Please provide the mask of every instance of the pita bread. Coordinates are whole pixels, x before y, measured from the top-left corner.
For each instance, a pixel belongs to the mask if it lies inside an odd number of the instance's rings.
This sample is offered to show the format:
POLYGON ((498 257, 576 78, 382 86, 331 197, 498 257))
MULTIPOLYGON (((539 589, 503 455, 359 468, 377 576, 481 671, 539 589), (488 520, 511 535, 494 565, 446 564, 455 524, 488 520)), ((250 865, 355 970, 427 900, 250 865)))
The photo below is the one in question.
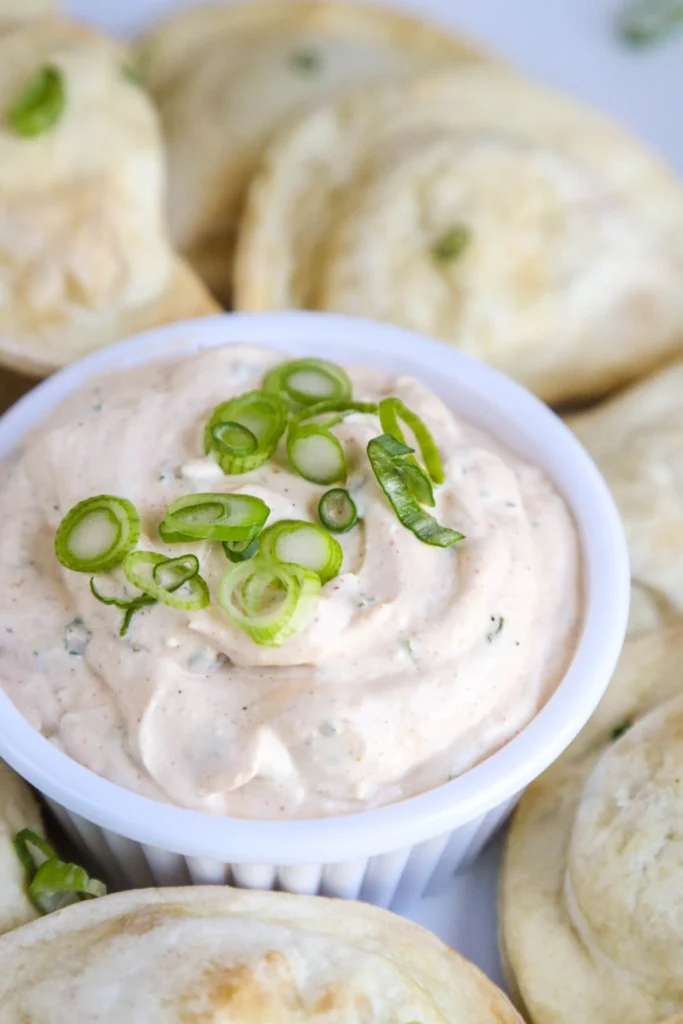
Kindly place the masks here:
POLYGON ((52 0, 0 0, 0 21, 5 20, 21 20, 45 14, 51 11, 55 6, 52 0))
POLYGON ((11 842, 16 833, 25 828, 44 835, 40 809, 29 788, 4 762, 0 761, 0 934, 36 918, 38 914, 27 896, 24 871, 11 842))
POLYGON ((683 190, 673 174, 638 142, 599 115, 493 64, 472 63, 367 91, 318 109, 278 136, 269 148, 251 187, 240 236, 235 273, 235 306, 243 310, 313 308, 391 321, 441 339, 509 373, 551 403, 594 397, 640 374, 683 346, 683 190))
POLYGON ((404 75, 447 61, 481 58, 480 51, 431 24, 386 9, 334 0, 258 0, 254 2, 191 7, 181 11, 155 27, 140 45, 140 63, 145 81, 158 103, 167 144, 170 180, 169 215, 173 240, 219 297, 227 302, 230 298, 233 248, 244 194, 266 142, 275 127, 285 119, 361 84, 404 75))
POLYGON ((683 616, 683 503, 680 496, 683 491, 683 362, 679 362, 594 409, 568 418, 567 422, 595 460, 612 491, 623 519, 629 546, 633 583, 630 633, 642 631, 675 622, 683 616))
POLYGON ((0 941, 0 1024, 29 1020, 34 1024, 63 1024, 80 1021, 132 1024, 133 1020, 185 1024, 229 1021, 233 1024, 345 1024, 413 1022, 441 1024, 522 1024, 503 994, 475 968, 426 931, 392 914, 356 903, 211 887, 145 890, 97 899, 52 915, 0 941))
POLYGON ((683 814, 683 702, 680 679, 683 656, 683 626, 628 640, 615 676, 594 717, 560 759, 527 790, 514 817, 507 844, 501 884, 501 925, 506 958, 533 1024, 654 1024, 683 1010, 683 983, 680 970, 683 936, 680 866, 683 855, 680 825, 683 814))
POLYGON ((127 56, 117 43, 73 22, 48 17, 0 27, 0 106, 7 110, 45 65, 59 69, 65 92, 65 108, 57 124, 36 137, 22 137, 7 120, 0 128, 0 362, 23 373, 43 375, 91 350, 148 327, 216 309, 201 285, 168 247, 163 218, 164 175, 162 146, 154 109, 143 91, 125 76, 127 56))

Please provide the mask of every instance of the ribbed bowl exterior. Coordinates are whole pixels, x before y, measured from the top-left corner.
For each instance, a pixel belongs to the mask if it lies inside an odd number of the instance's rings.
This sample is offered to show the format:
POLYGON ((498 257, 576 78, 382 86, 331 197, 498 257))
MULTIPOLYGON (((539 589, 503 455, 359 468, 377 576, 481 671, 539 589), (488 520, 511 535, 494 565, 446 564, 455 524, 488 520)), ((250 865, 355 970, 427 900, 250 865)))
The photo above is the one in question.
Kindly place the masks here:
POLYGON ((220 885, 361 900, 385 908, 398 909, 423 896, 433 894, 444 888, 455 873, 469 866, 511 811, 517 798, 513 798, 467 824, 427 841, 377 856, 324 864, 291 865, 230 863, 208 858, 186 856, 137 842, 100 827, 48 799, 48 805, 71 840, 90 856, 114 888, 143 888, 151 886, 220 885))

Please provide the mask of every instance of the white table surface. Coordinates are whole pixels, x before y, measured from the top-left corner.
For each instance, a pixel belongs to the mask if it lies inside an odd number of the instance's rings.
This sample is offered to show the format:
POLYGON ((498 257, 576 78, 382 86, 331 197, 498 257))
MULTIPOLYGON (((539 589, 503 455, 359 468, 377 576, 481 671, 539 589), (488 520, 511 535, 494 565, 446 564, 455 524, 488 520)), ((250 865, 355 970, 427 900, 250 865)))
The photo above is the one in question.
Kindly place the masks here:
MULTIPOLYGON (((683 127, 680 116, 683 97, 683 32, 658 45, 642 50, 627 49, 616 39, 613 26, 620 0, 412 0, 394 0, 394 6, 407 8, 460 29, 489 45, 538 79, 570 92, 617 118, 653 145, 683 174, 683 127)), ((445 893, 419 901, 408 909, 406 915, 428 927, 483 968, 495 981, 502 983, 496 938, 496 895, 500 842, 493 844, 467 874, 456 879, 445 893)), ((175 5, 175 0, 72 0, 65 5, 73 13, 118 33, 130 35, 175 5)))

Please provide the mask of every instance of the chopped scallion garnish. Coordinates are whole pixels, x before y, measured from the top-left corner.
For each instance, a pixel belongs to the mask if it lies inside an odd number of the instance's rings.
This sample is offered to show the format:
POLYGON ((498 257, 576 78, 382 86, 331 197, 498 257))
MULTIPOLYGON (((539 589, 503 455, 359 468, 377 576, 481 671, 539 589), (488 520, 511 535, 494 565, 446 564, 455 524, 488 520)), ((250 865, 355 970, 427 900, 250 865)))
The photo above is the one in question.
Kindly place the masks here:
POLYGON ((676 30, 683 30, 683 0, 633 0, 624 5, 618 16, 617 27, 620 37, 626 42, 635 46, 642 46, 658 41, 676 30))
POLYGON ((337 438, 325 427, 315 424, 307 424, 290 429, 287 440, 287 451, 290 462, 295 471, 306 480, 320 484, 330 484, 344 481, 346 477, 346 460, 343 447, 337 438))
POLYGON ((85 869, 75 864, 64 862, 59 859, 53 847, 42 837, 28 829, 23 829, 13 837, 13 845, 26 874, 28 896, 36 908, 44 915, 85 899, 106 895, 107 890, 105 884, 89 876, 85 869))
POLYGON ((31 80, 16 97, 9 110, 9 120, 16 132, 23 137, 36 137, 53 128, 61 119, 65 106, 66 99, 63 75, 59 68, 47 64, 38 70, 31 80))
POLYGON ((379 405, 380 422, 385 433, 389 434, 402 444, 407 444, 399 423, 400 418, 412 432, 419 446, 422 458, 430 478, 436 484, 442 484, 444 480, 444 470, 438 449, 431 433, 420 417, 406 406, 400 398, 392 397, 381 401, 379 405))
POLYGON ((115 596, 105 596, 98 590, 93 577, 90 581, 90 588, 93 595, 100 603, 111 606, 117 607, 125 612, 119 631, 119 636, 125 636, 126 635, 134 614, 142 608, 156 603, 156 599, 144 594, 138 596, 133 598, 122 598, 115 596))
POLYGON ((227 558, 231 561, 236 563, 248 560, 254 557, 259 550, 259 534, 249 541, 245 541, 223 542, 223 548, 227 558))
POLYGON ((206 425, 204 433, 204 446, 206 454, 214 450, 224 473, 232 475, 248 472, 264 464, 274 452, 286 426, 289 408, 280 396, 262 391, 250 391, 221 404, 214 409, 206 425), (254 439, 255 446, 251 447, 250 437, 254 439))
POLYGON ((317 574, 300 566, 271 562, 260 557, 233 566, 223 578, 219 587, 218 600, 228 617, 255 642, 264 646, 276 647, 310 623, 317 605, 321 582, 317 574))
POLYGON ((262 529, 271 509, 259 498, 249 495, 217 493, 201 493, 183 496, 167 507, 161 535, 166 542, 174 533, 193 540, 205 539, 223 541, 250 541, 262 529))
POLYGON ((179 558, 169 559, 158 553, 146 551, 133 551, 124 559, 123 568, 126 579, 146 595, 173 608, 190 611, 202 609, 211 602, 207 584, 198 573, 198 561, 194 555, 186 555, 179 558))
POLYGON ((342 401, 350 399, 352 394, 352 384, 346 372, 334 363, 314 358, 304 358, 283 363, 271 370, 264 379, 264 390, 282 396, 295 405, 309 405, 323 401, 342 401))
POLYGON ((324 493, 318 505, 318 515, 324 527, 332 532, 343 533, 348 531, 357 523, 358 515, 356 506, 349 492, 343 488, 333 488, 324 493))
POLYGON ((121 563, 128 552, 134 548, 139 538, 140 530, 140 519, 134 507, 127 499, 109 495, 99 495, 80 502, 69 511, 60 523, 55 536, 55 554, 62 565, 71 570, 90 573, 105 571, 121 563))
POLYGON ((432 516, 423 510, 415 498, 405 476, 405 460, 414 451, 389 434, 385 434, 371 440, 368 444, 367 450, 371 465, 376 478, 402 524, 413 532, 418 539, 425 543, 441 547, 449 547, 465 538, 462 533, 443 526, 432 516))
POLYGON ((319 526, 302 520, 281 520, 266 528, 260 536, 260 552, 262 557, 273 562, 298 565, 316 573, 324 584, 338 574, 342 562, 343 552, 337 540, 319 526))

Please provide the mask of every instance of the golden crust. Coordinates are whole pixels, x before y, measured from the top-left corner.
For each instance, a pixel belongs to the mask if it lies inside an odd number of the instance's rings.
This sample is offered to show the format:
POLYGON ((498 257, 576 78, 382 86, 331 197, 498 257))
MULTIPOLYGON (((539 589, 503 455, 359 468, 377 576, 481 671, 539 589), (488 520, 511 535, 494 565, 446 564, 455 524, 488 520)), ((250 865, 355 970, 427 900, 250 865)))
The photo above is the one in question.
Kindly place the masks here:
POLYGON ((29 1013, 34 1024, 46 1023, 55 1004, 79 1020, 94 1006, 111 1021, 123 1021, 142 1007, 156 1020, 195 1022, 229 1019, 237 1024, 303 1024, 307 1022, 417 1020, 424 1024, 462 1021, 471 1024, 521 1024, 521 1020, 503 995, 479 971, 424 930, 404 920, 362 904, 213 887, 184 889, 144 890, 108 897, 56 913, 0 941, 0 1021, 29 1013), (125 990, 125 1006, 116 1015, 117 1001, 125 990))
POLYGON ((271 131, 293 116, 362 83, 396 77, 445 62, 479 60, 484 55, 474 46, 423 20, 377 7, 334 0, 265 0, 258 2, 193 7, 177 13, 153 29, 139 44, 139 60, 146 84, 158 102, 166 138, 169 161, 169 214, 172 238, 220 297, 229 300, 233 250, 244 194, 271 131))
POLYGON ((234 283, 237 309, 317 308, 389 320, 445 340, 517 377, 548 401, 559 402, 596 396, 643 372, 683 347, 683 300, 678 283, 683 269, 683 190, 673 174, 628 133, 572 101, 494 65, 470 63, 366 91, 319 108, 280 133, 268 149, 250 189, 239 238, 234 283), (440 240, 459 224, 469 230, 469 242, 459 258, 442 260, 434 254, 440 240))
POLYGON ((629 632, 635 633, 672 624, 683 618, 683 576, 680 571, 680 558, 683 553, 683 508, 680 497, 683 479, 683 362, 677 362, 592 410, 569 417, 566 421, 595 460, 613 493, 624 523, 631 561, 632 597, 629 632))
POLYGON ((36 918, 38 914, 26 895, 25 876, 12 844, 13 836, 23 828, 28 828, 42 835, 44 831, 40 809, 29 787, 4 762, 0 761, 0 934, 8 931, 36 918))
POLYGON ((162 143, 155 112, 145 93, 125 77, 126 53, 118 43, 82 25, 60 18, 46 17, 0 27, 0 105, 7 107, 40 67, 48 63, 60 69, 65 90, 65 108, 57 124, 36 137, 22 138, 7 122, 0 130, 0 363, 29 374, 42 375, 87 352, 129 334, 171 319, 216 310, 213 301, 169 248, 163 217, 164 173, 162 143))
POLYGON ((534 1024, 655 1024, 683 1007, 681 980, 656 945, 665 937, 664 947, 675 957, 680 953, 680 899, 677 873, 671 874, 671 856, 677 852, 680 795, 668 778, 677 772, 683 716, 679 677, 683 645, 683 626, 627 640, 617 672, 594 717, 567 751, 523 796, 508 835, 500 888, 500 914, 503 943, 509 966, 534 1024))

